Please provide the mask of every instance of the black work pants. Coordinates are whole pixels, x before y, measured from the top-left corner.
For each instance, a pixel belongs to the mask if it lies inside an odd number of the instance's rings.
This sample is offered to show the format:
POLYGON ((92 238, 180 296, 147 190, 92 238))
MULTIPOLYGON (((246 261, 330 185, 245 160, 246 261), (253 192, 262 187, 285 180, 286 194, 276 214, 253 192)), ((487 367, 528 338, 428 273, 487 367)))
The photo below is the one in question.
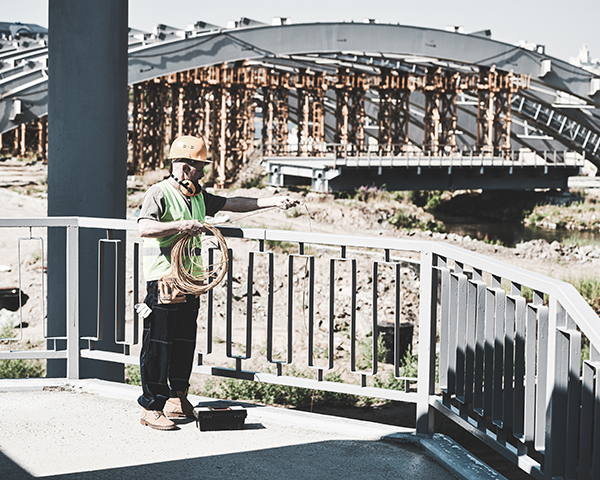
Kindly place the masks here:
POLYGON ((198 312, 199 300, 192 295, 187 295, 185 303, 166 305, 157 305, 157 281, 147 282, 147 294, 145 302, 153 311, 144 321, 143 341, 140 357, 140 370, 143 394, 138 398, 138 403, 143 407, 150 410, 163 410, 165 403, 174 391, 187 391, 192 370, 196 339, 196 321, 198 312))

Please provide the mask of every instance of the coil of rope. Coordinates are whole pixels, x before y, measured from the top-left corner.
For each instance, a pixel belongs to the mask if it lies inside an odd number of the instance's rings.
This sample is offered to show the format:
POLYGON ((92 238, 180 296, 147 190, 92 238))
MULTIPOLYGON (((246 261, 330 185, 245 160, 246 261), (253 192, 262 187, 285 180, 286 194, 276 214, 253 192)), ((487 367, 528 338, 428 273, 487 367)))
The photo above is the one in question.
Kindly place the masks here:
POLYGON ((229 263, 228 248, 225 240, 219 229, 207 223, 202 223, 206 230, 211 232, 215 238, 220 254, 220 260, 214 264, 203 266, 200 253, 196 251, 197 238, 188 234, 181 234, 171 248, 171 254, 172 276, 174 285, 184 294, 192 294, 197 296, 214 288, 222 281, 228 271, 229 263), (196 272, 200 272, 199 276, 196 272))
MULTIPOLYGON (((222 281, 226 274, 229 266, 228 248, 225 239, 218 228, 214 225, 203 223, 204 228, 211 232, 215 238, 221 255, 220 262, 203 267, 200 254, 196 254, 195 244, 197 243, 196 237, 188 234, 181 234, 172 247, 171 252, 172 276, 174 285, 184 294, 200 295, 214 288, 222 281), (194 275, 197 270, 201 275, 194 275)), ((253 215, 265 212, 280 207, 273 207, 257 211, 234 220, 236 222, 253 215)), ((305 203, 300 204, 306 209, 309 222, 309 231, 312 231, 310 213, 305 203)))

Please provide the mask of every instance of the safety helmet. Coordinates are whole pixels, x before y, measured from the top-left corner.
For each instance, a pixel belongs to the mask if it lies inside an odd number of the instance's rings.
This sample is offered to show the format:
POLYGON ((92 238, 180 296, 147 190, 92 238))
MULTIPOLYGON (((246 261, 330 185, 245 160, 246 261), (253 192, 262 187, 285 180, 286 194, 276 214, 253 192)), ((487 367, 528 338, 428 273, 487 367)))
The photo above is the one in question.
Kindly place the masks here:
POLYGON ((168 158, 175 162, 176 161, 188 159, 195 161, 199 161, 209 163, 213 162, 206 160, 207 151, 205 143, 203 139, 197 137, 185 135, 179 137, 174 140, 171 146, 168 158))

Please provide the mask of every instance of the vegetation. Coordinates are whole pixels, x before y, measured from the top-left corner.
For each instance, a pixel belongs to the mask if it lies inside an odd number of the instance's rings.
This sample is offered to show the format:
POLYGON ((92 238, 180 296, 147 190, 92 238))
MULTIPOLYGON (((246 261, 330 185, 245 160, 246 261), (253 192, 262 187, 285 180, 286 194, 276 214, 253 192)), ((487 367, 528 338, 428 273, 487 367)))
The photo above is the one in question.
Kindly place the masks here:
POLYGON ((241 187, 245 189, 256 188, 260 188, 258 189, 264 188, 265 184, 264 183, 265 175, 260 175, 249 178, 241 183, 241 187))
POLYGON ((139 365, 127 365, 125 371, 125 382, 128 384, 141 386, 141 378, 140 369, 139 365))
MULTIPOLYGON (((340 407, 356 405, 360 397, 333 392, 318 391, 310 389, 283 385, 272 384, 228 378, 218 381, 211 379, 207 382, 206 388, 203 394, 209 397, 233 400, 245 400, 268 404, 272 404, 302 408, 320 404, 324 405, 340 407)), ((325 376, 325 381, 340 382, 342 378, 337 374, 330 374, 325 376)), ((292 369, 291 375, 299 377, 307 376, 292 369)))
POLYGON ((573 246, 580 247, 592 245, 597 245, 598 241, 591 238, 586 238, 576 235, 572 235, 563 239, 561 242, 564 246, 573 246))
MULTIPOLYGON (((402 363, 399 369, 399 376, 404 377, 417 378, 418 374, 418 359, 417 355, 413 355, 410 351, 407 351, 402 361, 402 363)), ((386 376, 381 376, 375 377, 374 386, 380 388, 398 390, 404 390, 405 386, 405 380, 396 378, 393 371, 389 370, 386 376)))
POLYGON ((436 191, 410 191, 408 194, 409 201, 418 207, 421 207, 429 211, 435 211, 441 204, 443 200, 442 196, 444 192, 436 191))
POLYGON ((301 211, 303 210, 296 207, 293 208, 285 213, 287 218, 296 218, 305 214, 307 212, 305 211, 301 211))
POLYGON ((578 291, 586 300, 595 311, 600 315, 600 278, 594 277, 581 277, 571 282, 578 291))
POLYGON ((394 216, 387 220, 388 222, 395 227, 399 229, 407 229, 409 230, 414 229, 427 230, 436 232, 443 231, 443 225, 440 223, 433 220, 427 221, 421 220, 414 215, 409 213, 405 213, 404 211, 399 209, 394 216))
POLYGON ((266 240, 265 242, 268 248, 273 251, 288 254, 292 253, 296 253, 297 249, 298 249, 298 245, 293 243, 283 241, 271 240, 266 240))
POLYGON ((45 373, 45 368, 42 362, 38 360, 9 359, 7 360, 0 360, 0 378, 4 379, 27 378, 43 377, 45 373))
MULTIPOLYGON (((373 346, 372 337, 366 339, 358 344, 358 352, 356 365, 359 370, 366 370, 372 368, 373 346)), ((377 340, 377 361, 381 363, 385 361, 386 355, 386 349, 383 341, 383 337, 380 335, 377 340)))
MULTIPOLYGON (((219 380, 210 378, 202 394, 209 397, 233 400, 241 400, 252 401, 265 404, 304 408, 322 405, 330 407, 339 408, 373 404, 375 399, 347 394, 282 385, 271 384, 230 378, 219 380)), ((387 371, 380 371, 379 375, 374 378, 374 386, 378 388, 400 390, 404 390, 404 380, 396 378, 392 369, 387 367, 387 371)), ((370 369, 372 360, 372 342, 364 342, 359 345, 357 367, 362 370, 370 369)), ((400 376, 416 378, 418 371, 417 356, 407 352, 400 368, 400 376)), ((325 381, 337 383, 343 383, 340 373, 330 373, 324 377, 325 381)), ((386 352, 380 337, 378 341, 378 362, 383 362, 386 352)), ((289 374, 296 377, 307 378, 307 375, 292 368, 289 374)))
MULTIPOLYGON (((7 322, 8 323, 0 324, 0 339, 9 339, 14 337, 14 329, 11 324, 7 322)), ((1 343, 5 343, 7 342, 3 342, 1 343)))
MULTIPOLYGON (((5 379, 43 377, 45 373, 45 367, 43 362, 39 360, 11 359, 0 360, 0 378, 5 379)), ((10 321, 5 321, 0 324, 0 339, 10 339, 15 337, 15 330, 10 321)), ((8 340, 0 340, 0 343, 8 343, 8 340)))
POLYGON ((572 193, 570 197, 561 197, 555 198, 551 197, 541 198, 538 201, 524 217, 524 223, 527 225, 551 228, 573 230, 594 230, 600 226, 600 209, 598 203, 598 198, 592 195, 584 195, 572 193))

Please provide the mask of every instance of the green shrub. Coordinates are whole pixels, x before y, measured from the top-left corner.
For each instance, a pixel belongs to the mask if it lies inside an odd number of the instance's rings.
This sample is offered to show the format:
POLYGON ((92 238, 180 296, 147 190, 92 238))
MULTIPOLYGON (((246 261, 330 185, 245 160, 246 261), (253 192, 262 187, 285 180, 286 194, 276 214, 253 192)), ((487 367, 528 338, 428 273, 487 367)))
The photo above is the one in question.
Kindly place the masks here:
POLYGON ((443 231, 443 226, 439 223, 434 221, 424 222, 418 219, 415 215, 407 214, 401 210, 397 210, 396 214, 392 218, 388 219, 388 222, 398 229, 404 228, 409 230, 412 229, 428 230, 436 232, 443 231))
POLYGON ((486 236, 483 240, 483 242, 490 245, 494 245, 503 246, 503 244, 501 240, 497 239, 490 239, 486 236))
POLYGON ((393 370, 388 370, 386 374, 381 374, 375 377, 374 382, 374 387, 379 388, 395 390, 404 390, 404 380, 398 379, 395 376, 393 370))
POLYGON ((298 249, 297 244, 292 243, 283 241, 271 240, 266 240, 266 244, 270 250, 277 252, 288 254, 293 252, 293 250, 298 249))
MULTIPOLYGON (((356 363, 357 368, 360 370, 366 370, 372 368, 373 346, 372 337, 361 341, 358 345, 358 353, 356 363)), ((386 348, 383 341, 383 337, 379 334, 377 341, 377 361, 381 363, 385 362, 387 349, 386 348)))
POLYGON ((140 369, 139 365, 127 365, 125 372, 125 382, 128 384, 141 386, 141 376, 140 369))
POLYGON ((589 340, 585 337, 582 337, 581 355, 580 360, 580 369, 581 369, 585 360, 591 360, 591 351, 590 344, 589 340))
MULTIPOLYGON (((272 404, 302 408, 314 405, 324 405, 336 407, 342 407, 353 406, 359 401, 359 397, 342 393, 314 390, 306 388, 227 378, 219 381, 209 381, 206 385, 204 395, 209 397, 233 400, 242 400, 253 401, 266 404, 272 404)), ((337 374, 329 374, 324 377, 324 381, 341 382, 341 377, 337 374)), ((306 377, 301 373, 292 370, 291 375, 298 377, 306 377)))
POLYGON ((429 192, 429 196, 426 203, 425 208, 427 210, 431 211, 435 211, 437 208, 442 202, 442 192, 436 191, 432 191, 434 192, 429 192))
POLYGON ((381 188, 374 186, 366 187, 368 186, 362 186, 355 191, 354 199, 358 201, 364 202, 368 202, 370 200, 384 200, 389 201, 390 196, 386 189, 384 184, 381 188))
MULTIPOLYGON (((5 324, 0 324, 0 339, 10 339, 14 337, 15 336, 14 331, 14 329, 12 325, 8 323, 3 323, 5 324)), ((8 341, 4 340, 6 341, 0 341, 0 343, 8 343, 8 341)))
POLYGON ((410 202, 415 205, 419 207, 423 207, 426 205, 428 197, 428 192, 424 191, 409 191, 407 197, 410 202))
POLYGON ((414 215, 405 213, 401 210, 398 210, 395 215, 389 222, 391 224, 395 227, 399 229, 403 228, 406 229, 421 228, 421 223, 414 215))
POLYGON ((529 288, 531 287, 523 286, 521 292, 521 296, 525 298, 527 302, 532 302, 533 298, 533 289, 529 288))
POLYGON ((442 191, 410 191, 408 194, 408 200, 416 206, 424 208, 431 211, 435 210, 442 202, 442 191))
MULTIPOLYGON (((408 350, 402 361, 399 371, 399 377, 406 377, 417 378, 418 374, 418 359, 417 355, 414 355, 408 350)), ((405 386, 405 380, 396 378, 393 371, 389 370, 386 376, 379 376, 375 378, 374 386, 380 388, 398 390, 404 390, 405 386)))
POLYGON ((264 180, 265 176, 264 175, 260 175, 258 176, 252 177, 246 180, 241 183, 241 187, 245 189, 256 188, 264 188, 264 180))
POLYGON ((600 279, 596 277, 581 277, 574 281, 573 284, 574 286, 596 312, 600 314, 600 279))
POLYGON ((576 235, 572 235, 562 239, 561 243, 566 246, 577 246, 579 247, 591 245, 595 245, 598 243, 592 239, 583 237, 576 235))
POLYGON ((0 378, 5 379, 25 378, 42 377, 44 376, 45 370, 43 363, 39 360, 9 359, 5 360, 0 360, 0 378))

